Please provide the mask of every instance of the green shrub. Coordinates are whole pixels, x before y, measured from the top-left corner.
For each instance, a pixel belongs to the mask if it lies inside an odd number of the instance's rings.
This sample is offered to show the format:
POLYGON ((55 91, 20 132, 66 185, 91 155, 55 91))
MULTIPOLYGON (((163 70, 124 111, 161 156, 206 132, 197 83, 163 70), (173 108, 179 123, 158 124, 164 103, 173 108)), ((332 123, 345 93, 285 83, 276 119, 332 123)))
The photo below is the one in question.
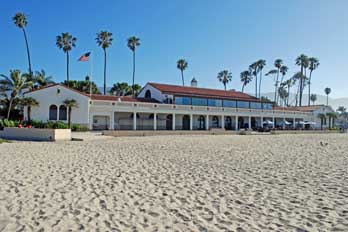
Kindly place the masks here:
POLYGON ((61 121, 49 121, 45 122, 33 120, 32 119, 31 124, 34 128, 39 128, 56 129, 69 129, 68 124, 61 121))
POLYGON ((71 131, 84 132, 89 130, 88 127, 78 124, 73 124, 71 128, 73 130, 71 131))
POLYGON ((4 127, 18 127, 18 126, 20 123, 20 121, 13 120, 3 119, 5 120, 0 120, 0 127, 1 131, 4 127))

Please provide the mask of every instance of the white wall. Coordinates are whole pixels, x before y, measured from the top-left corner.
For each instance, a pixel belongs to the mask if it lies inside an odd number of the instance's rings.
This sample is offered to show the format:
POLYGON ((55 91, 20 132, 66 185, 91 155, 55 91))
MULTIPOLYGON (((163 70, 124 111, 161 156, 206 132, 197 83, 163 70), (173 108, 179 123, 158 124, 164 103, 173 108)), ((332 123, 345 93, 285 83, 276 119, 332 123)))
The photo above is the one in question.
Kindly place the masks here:
MULTIPOLYGON (((39 102, 39 107, 32 107, 31 114, 32 119, 36 120, 45 121, 49 120, 49 109, 50 105, 55 104, 59 110, 59 105, 63 105, 63 101, 67 99, 74 99, 78 102, 79 106, 78 108, 72 108, 72 123, 77 124, 88 124, 89 104, 89 99, 87 96, 80 94, 65 87, 58 85, 54 86, 35 91, 31 92, 25 94, 25 97, 31 97, 35 99, 39 102), (61 91, 58 95, 58 88, 61 91)), ((25 117, 27 117, 26 108, 25 110, 25 117)))
POLYGON ((145 94, 147 90, 150 90, 151 94, 151 97, 156 100, 160 102, 163 102, 166 98, 163 93, 149 84, 146 84, 146 85, 139 94, 138 97, 143 98, 145 98, 145 94))

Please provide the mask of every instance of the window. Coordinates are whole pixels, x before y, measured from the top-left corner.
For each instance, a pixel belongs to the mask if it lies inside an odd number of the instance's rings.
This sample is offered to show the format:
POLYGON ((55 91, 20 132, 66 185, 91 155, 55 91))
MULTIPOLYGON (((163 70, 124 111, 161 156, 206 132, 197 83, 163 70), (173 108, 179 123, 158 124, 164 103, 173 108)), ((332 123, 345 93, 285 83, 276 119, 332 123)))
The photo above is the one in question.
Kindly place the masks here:
POLYGON ((222 107, 222 100, 216 99, 208 99, 208 106, 218 107, 222 107))
POLYGON ((260 102, 250 102, 250 108, 255 109, 262 109, 262 106, 260 102))
POLYGON ((200 130, 204 130, 205 128, 205 119, 203 115, 200 115, 198 119, 198 129, 200 130))
POLYGON ((238 101, 237 104, 238 108, 249 108, 249 102, 243 101, 238 101))
POLYGON ((147 99, 151 99, 152 98, 151 93, 150 89, 149 91, 148 89, 145 93, 145 98, 147 99))
POLYGON ((184 105, 191 105, 191 98, 187 97, 175 97, 175 104, 184 105))
POLYGON ((50 105, 49 110, 49 120, 57 120, 57 106, 55 105, 50 105))
POLYGON ((224 100, 223 103, 224 108, 225 107, 229 107, 236 108, 236 101, 230 100, 224 100))
POLYGON ((273 108, 273 104, 269 103, 263 103, 262 106, 263 104, 263 109, 270 110, 274 109, 273 108))
POLYGON ((67 120, 67 110, 66 106, 62 105, 59 107, 59 120, 63 120, 63 121, 67 120))
POLYGON ((206 106, 207 104, 207 99, 205 98, 192 98, 192 105, 201 106, 206 106))

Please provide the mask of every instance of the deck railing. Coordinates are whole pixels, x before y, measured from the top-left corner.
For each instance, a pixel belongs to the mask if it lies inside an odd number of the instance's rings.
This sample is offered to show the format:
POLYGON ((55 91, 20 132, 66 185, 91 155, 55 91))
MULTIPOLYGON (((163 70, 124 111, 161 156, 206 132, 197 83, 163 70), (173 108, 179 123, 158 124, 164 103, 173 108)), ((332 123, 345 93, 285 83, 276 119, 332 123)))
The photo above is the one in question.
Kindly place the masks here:
POLYGON ((221 107, 203 106, 181 105, 172 104, 156 103, 133 102, 117 101, 105 101, 93 100, 90 104, 94 107, 114 107, 131 108, 135 110, 133 111, 144 109, 173 110, 201 111, 206 111, 214 113, 224 113, 222 112, 229 113, 261 113, 267 115, 267 114, 272 115, 272 114, 285 115, 298 115, 309 116, 314 115, 310 112, 308 112, 285 110, 272 110, 260 109, 238 108, 221 107))

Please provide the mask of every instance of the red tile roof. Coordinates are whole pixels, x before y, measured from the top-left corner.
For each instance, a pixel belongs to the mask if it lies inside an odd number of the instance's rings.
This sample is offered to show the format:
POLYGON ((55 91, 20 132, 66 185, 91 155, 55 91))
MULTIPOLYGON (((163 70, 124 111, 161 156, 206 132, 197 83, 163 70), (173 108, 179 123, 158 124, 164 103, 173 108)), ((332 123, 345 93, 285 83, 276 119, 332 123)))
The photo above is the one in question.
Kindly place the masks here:
POLYGON ((183 96, 193 96, 200 97, 225 99, 238 100, 247 100, 260 101, 259 99, 253 96, 240 92, 232 90, 229 91, 213 89, 205 88, 192 87, 182 86, 164 84, 154 83, 150 83, 148 84, 159 90, 163 93, 167 94, 171 94, 183 96))
POLYGON ((320 108, 325 107, 325 105, 312 105, 310 106, 301 106, 301 107, 299 106, 295 107, 297 106, 283 107, 276 106, 275 105, 274 110, 282 110, 297 111, 308 112, 312 112, 320 108))
POLYGON ((137 98, 136 98, 129 96, 116 96, 108 95, 92 94, 92 95, 85 93, 79 91, 62 84, 56 83, 57 84, 53 84, 41 87, 30 91, 25 93, 37 92, 35 91, 37 91, 55 86, 59 85, 72 91, 85 96, 92 99, 93 100, 114 101, 118 101, 120 99, 121 101, 134 102, 144 102, 157 103, 159 102, 153 99, 137 98))
POLYGON ((121 101, 132 102, 146 102, 153 103, 157 103, 159 102, 153 99, 137 98, 136 98, 129 96, 117 96, 105 95, 93 94, 91 97, 92 100, 112 101, 119 101, 119 98, 121 101))

